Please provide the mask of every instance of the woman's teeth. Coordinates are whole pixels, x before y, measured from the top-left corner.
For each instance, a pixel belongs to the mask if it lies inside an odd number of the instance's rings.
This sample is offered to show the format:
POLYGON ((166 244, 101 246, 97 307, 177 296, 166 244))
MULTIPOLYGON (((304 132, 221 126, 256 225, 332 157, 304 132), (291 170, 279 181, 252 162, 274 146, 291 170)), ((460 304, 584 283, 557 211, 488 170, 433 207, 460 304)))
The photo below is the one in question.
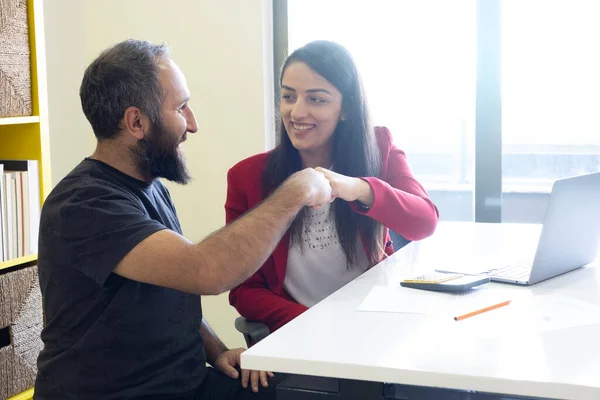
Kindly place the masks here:
POLYGON ((295 130, 300 131, 306 131, 311 129, 316 125, 312 124, 297 124, 293 123, 292 125, 295 130))

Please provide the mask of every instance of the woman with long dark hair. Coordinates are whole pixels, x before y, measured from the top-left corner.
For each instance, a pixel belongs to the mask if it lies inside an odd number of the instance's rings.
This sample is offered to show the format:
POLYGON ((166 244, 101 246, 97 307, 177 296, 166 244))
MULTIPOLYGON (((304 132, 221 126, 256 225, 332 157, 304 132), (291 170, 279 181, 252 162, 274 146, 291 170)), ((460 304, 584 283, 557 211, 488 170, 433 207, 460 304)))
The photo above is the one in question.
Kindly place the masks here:
POLYGON ((314 41, 293 52, 286 60, 282 68, 280 80, 279 115, 280 119, 278 145, 274 150, 253 156, 238 163, 228 171, 228 187, 226 205, 226 222, 230 222, 258 204, 293 173, 304 168, 315 168, 324 174, 330 182, 334 198, 321 208, 302 210, 263 267, 249 279, 230 292, 230 303, 246 318, 267 324, 270 330, 274 331, 355 278, 393 252, 388 228, 411 240, 419 240, 433 234, 438 221, 438 210, 413 176, 404 153, 395 146, 388 128, 371 126, 365 96, 357 68, 349 52, 339 44, 327 41, 314 41))

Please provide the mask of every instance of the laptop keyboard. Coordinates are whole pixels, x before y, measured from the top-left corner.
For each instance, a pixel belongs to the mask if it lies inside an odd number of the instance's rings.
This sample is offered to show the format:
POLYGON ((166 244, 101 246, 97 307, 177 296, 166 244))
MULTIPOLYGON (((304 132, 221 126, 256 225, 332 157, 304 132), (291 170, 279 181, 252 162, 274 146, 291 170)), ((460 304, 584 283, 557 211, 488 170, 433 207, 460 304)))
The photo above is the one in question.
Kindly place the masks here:
POLYGON ((529 278, 532 266, 531 259, 527 258, 500 268, 491 269, 483 272, 482 275, 506 279, 517 280, 526 280, 529 278))

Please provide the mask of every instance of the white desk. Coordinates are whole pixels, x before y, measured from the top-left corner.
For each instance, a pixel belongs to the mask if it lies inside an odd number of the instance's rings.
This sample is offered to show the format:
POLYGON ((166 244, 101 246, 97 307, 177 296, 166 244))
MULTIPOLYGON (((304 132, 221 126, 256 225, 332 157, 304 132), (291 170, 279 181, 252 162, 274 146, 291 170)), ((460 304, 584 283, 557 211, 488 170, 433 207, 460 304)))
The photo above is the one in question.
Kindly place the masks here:
MULTIPOLYGON (((398 285, 400 279, 441 263, 487 263, 528 250, 534 251, 541 226, 520 224, 485 224, 442 222, 433 236, 423 241, 411 244, 335 293, 241 355, 243 368, 308 375, 368 381, 430 386, 547 398, 600 399, 600 325, 583 326, 545 332, 532 332, 517 338, 474 336, 449 324, 426 315, 357 311, 358 307, 374 285, 398 285)), ((559 293, 576 299, 600 305, 600 276, 596 267, 586 267, 529 287, 492 283, 515 291, 531 291, 535 294, 559 293)))

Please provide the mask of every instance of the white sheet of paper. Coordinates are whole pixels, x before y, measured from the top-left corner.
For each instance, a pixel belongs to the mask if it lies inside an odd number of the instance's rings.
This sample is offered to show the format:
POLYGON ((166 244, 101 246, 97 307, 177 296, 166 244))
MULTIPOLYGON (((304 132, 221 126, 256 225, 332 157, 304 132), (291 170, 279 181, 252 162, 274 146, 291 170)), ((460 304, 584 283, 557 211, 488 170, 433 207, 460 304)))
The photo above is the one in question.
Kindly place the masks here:
POLYGON ((515 334, 526 332, 544 332, 572 328, 582 326, 600 324, 600 307, 582 301, 558 294, 535 295, 523 296, 511 303, 512 307, 502 310, 498 309, 496 314, 484 313, 475 317, 463 320, 461 326, 468 329, 476 328, 478 332, 496 335, 509 332, 515 334))
POLYGON ((498 336, 507 334, 536 333, 588 325, 600 324, 600 307, 572 298, 555 293, 541 294, 534 294, 530 291, 483 287, 462 295, 433 292, 393 286, 374 286, 358 308, 359 311, 372 312, 422 314, 441 318, 473 334, 498 336), (511 300, 511 304, 459 321, 454 321, 453 317, 483 308, 507 300, 511 300))
POLYGON ((362 311, 404 313, 423 314, 452 318, 512 299, 507 294, 497 290, 476 289, 463 293, 448 293, 427 291, 403 287, 381 286, 374 286, 357 310, 362 311))

